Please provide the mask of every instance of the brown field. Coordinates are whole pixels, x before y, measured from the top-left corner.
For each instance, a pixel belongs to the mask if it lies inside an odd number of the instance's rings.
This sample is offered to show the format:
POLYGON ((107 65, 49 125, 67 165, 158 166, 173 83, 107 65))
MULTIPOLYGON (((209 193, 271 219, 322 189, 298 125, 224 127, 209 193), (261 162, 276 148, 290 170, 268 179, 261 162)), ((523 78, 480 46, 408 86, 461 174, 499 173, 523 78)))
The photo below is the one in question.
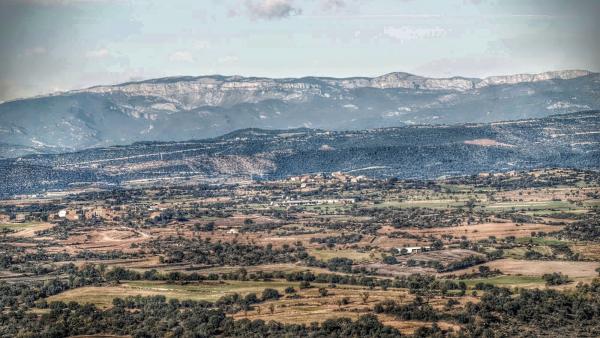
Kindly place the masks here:
POLYGON ((476 145, 487 147, 495 146, 500 147, 514 147, 514 145, 504 143, 491 139, 476 139, 472 140, 468 140, 464 141, 465 144, 476 145))
POLYGON ((503 238, 508 236, 523 237, 530 237, 532 231, 539 232, 539 231, 550 232, 560 231, 564 226, 555 226, 543 224, 527 224, 518 225, 512 222, 507 222, 505 223, 487 223, 472 225, 468 225, 453 227, 436 228, 426 229, 411 229, 406 231, 424 236, 434 235, 434 236, 438 237, 444 234, 450 234, 456 237, 466 236, 468 239, 473 240, 486 239, 490 236, 494 236, 498 238, 503 238))
POLYGON ((124 252, 128 252, 132 251, 131 244, 136 243, 140 243, 150 239, 151 235, 141 231, 123 227, 123 228, 87 229, 75 232, 65 240, 59 241, 61 246, 52 248, 55 251, 65 251, 71 253, 75 253, 79 251, 88 250, 103 252, 116 250, 120 250, 124 252))
POLYGON ((54 224, 48 223, 38 223, 22 224, 17 223, 8 225, 8 227, 15 230, 16 232, 9 235, 15 237, 27 237, 29 238, 38 236, 35 233, 35 232, 49 229, 55 226, 54 224))
MULTIPOLYGON (((600 262, 587 262, 565 261, 545 261, 525 260, 503 259, 493 261, 483 264, 493 269, 498 269, 506 274, 513 275, 536 276, 541 276, 546 273, 559 272, 575 278, 592 278, 599 274, 594 270, 600 266, 600 262)), ((468 269, 458 270, 451 273, 458 275, 462 273, 466 273, 471 271, 475 268, 466 268, 468 269)))
POLYGON ((576 253, 578 253, 582 255, 586 258, 591 260, 600 261, 600 244, 596 243, 587 243, 583 244, 577 244, 570 246, 571 250, 576 253))

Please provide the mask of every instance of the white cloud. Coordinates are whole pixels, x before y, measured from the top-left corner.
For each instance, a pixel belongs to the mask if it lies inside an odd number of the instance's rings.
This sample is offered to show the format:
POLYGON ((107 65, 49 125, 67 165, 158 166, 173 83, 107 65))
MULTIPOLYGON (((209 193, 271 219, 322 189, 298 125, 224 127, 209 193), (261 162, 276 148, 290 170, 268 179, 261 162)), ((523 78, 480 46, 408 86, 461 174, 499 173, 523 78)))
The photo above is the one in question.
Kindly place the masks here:
POLYGON ((408 41, 433 38, 438 38, 443 37, 447 35, 447 30, 439 27, 427 28, 415 28, 407 26, 396 27, 392 26, 384 27, 383 34, 389 37, 403 42, 408 41))
POLYGON ((109 50, 105 48, 100 48, 102 49, 92 50, 91 50, 85 53, 86 57, 89 58, 95 59, 104 58, 110 56, 110 54, 109 50))
POLYGON ((195 61, 193 56, 190 52, 186 51, 176 51, 169 56, 169 60, 171 61, 180 62, 191 62, 195 61))
POLYGON ((30 56, 37 55, 46 54, 47 50, 43 47, 37 46, 37 47, 25 49, 24 53, 26 56, 30 56))
POLYGON ((295 15, 298 15, 302 13, 302 9, 294 5, 294 0, 245 0, 246 8, 251 18, 256 19, 268 19, 266 20, 284 18, 295 15))

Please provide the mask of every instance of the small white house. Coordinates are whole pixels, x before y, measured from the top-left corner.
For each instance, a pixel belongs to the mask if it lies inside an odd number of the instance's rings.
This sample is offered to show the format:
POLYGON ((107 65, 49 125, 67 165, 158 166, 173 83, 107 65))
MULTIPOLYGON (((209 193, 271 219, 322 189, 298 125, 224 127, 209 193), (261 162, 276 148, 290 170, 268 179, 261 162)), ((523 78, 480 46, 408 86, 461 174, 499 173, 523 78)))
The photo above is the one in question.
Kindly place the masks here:
POLYGON ((406 247, 396 248, 397 251, 402 254, 410 254, 417 253, 425 251, 427 251, 431 248, 428 246, 417 246, 415 247, 406 247))
POLYGON ((232 228, 228 230, 227 233, 228 234, 237 234, 239 233, 237 229, 232 228))
POLYGON ((65 218, 67 214, 67 211, 65 210, 60 210, 58 213, 58 217, 63 218, 65 218))

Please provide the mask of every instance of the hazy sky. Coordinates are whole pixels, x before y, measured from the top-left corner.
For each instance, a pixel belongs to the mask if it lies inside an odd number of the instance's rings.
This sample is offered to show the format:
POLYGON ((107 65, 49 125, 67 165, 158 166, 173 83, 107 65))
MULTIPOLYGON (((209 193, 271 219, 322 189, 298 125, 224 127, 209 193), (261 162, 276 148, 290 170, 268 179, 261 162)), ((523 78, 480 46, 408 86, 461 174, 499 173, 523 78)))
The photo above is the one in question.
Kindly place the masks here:
POLYGON ((337 76, 375 76, 394 71, 402 71, 437 77, 457 75, 480 77, 491 75, 564 69, 587 69, 600 72, 600 19, 600 1, 516 0, 445 0, 441 1, 413 0, 152 0, 145 1, 110 0, 0 0, 0 100, 124 81, 176 75, 232 74, 278 77, 316 75, 337 76))

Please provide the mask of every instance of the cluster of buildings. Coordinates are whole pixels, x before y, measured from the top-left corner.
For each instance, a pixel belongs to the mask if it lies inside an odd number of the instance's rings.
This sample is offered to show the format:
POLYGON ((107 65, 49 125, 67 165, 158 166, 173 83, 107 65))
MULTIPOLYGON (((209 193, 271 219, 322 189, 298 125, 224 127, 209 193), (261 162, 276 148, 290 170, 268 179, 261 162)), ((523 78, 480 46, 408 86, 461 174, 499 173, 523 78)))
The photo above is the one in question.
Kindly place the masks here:
POLYGON ((94 219, 113 220, 121 215, 121 211, 113 208, 97 206, 92 207, 84 207, 81 209, 64 209, 59 211, 54 215, 53 219, 65 219, 73 221, 85 219, 84 220, 94 219))
POLYGON ((269 205, 276 206, 306 206, 315 205, 338 204, 351 204, 355 203, 355 199, 316 199, 298 200, 294 200, 272 201, 269 205))
POLYGON ((518 176, 518 172, 513 170, 514 171, 500 172, 492 173, 486 172, 482 172, 477 175, 480 177, 514 177, 518 176))
POLYGON ((351 175, 338 171, 339 172, 334 172, 329 175, 323 173, 310 175, 294 176, 288 178, 288 181, 293 182, 297 182, 301 183, 301 188, 308 186, 312 184, 316 184, 339 183, 339 182, 346 183, 356 183, 361 182, 367 180, 367 177, 362 175, 360 176, 355 176, 351 175))

